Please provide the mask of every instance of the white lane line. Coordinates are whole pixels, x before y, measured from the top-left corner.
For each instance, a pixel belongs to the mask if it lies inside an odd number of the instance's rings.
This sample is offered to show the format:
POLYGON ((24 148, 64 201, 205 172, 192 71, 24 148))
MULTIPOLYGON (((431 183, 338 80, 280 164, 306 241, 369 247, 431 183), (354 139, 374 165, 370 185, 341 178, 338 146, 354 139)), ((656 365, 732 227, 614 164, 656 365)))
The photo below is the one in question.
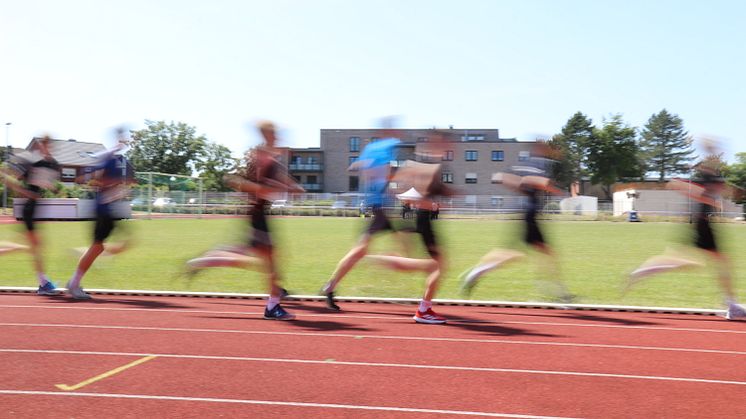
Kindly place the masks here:
POLYGON ((541 370, 502 368, 414 364, 363 362, 275 358, 196 355, 176 354, 142 353, 79 351, 16 349, 0 349, 0 353, 31 353, 118 356, 124 356, 213 360, 263 362, 332 365, 372 367, 403 368, 415 369, 505 373, 590 377, 599 378, 614 378, 640 380, 667 381, 694 383, 737 385, 746 385, 746 381, 739 381, 663 376, 639 375, 549 370, 541 370))
POLYGON ((594 348, 656 351, 736 355, 746 355, 744 351, 686 348, 604 344, 512 340, 464 338, 427 337, 390 335, 371 335, 307 332, 290 332, 268 331, 224 329, 206 329, 184 328, 101 325, 55 324, 11 323, 0 323, 0 327, 60 328, 98 329, 169 332, 202 333, 215 333, 236 334, 311 337, 328 337, 352 339, 371 339, 417 341, 446 342, 502 344, 513 345, 527 345, 594 348))
MULTIPOLYGON (((660 331, 710 333, 735 334, 746 334, 746 330, 734 330, 691 328, 656 326, 622 325, 552 322, 519 321, 507 320, 454 320, 450 323, 485 324, 507 324, 564 327, 606 328, 619 329, 630 329, 660 331)), ((108 307, 72 307, 24 305, 0 305, 0 309, 5 308, 55 309, 64 310, 89 310, 159 312, 205 314, 223 314, 253 316, 261 316, 263 311, 252 312, 240 311, 189 310, 173 309, 122 308, 108 307)), ((365 319, 378 319, 410 321, 410 316, 404 317, 398 314, 382 315, 351 315, 339 313, 319 314, 296 313, 297 317, 311 317, 365 319)))
POLYGON ((535 419, 572 419, 572 418, 553 416, 543 416, 516 414, 469 411, 415 408, 380 406, 354 405, 323 403, 294 402, 215 398, 167 396, 130 394, 67 392, 32 391, 15 390, 0 390, 0 394, 13 395, 83 397, 149 400, 224 403, 256 405, 285 406, 292 407, 338 409, 377 411, 453 415, 535 419))

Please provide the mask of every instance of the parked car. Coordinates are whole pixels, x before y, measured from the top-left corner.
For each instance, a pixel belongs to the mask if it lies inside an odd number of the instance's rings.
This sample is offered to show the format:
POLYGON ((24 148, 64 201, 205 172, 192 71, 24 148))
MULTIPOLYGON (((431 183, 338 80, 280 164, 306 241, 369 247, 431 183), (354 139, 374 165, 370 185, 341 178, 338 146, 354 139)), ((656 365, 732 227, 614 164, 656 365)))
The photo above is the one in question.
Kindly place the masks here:
POLYGON ((153 206, 158 207, 159 207, 173 206, 177 204, 170 198, 164 197, 160 198, 156 198, 153 202, 153 206))
POLYGON ((273 209, 283 208, 291 206, 291 204, 286 200, 276 200, 272 202, 271 207, 273 209))

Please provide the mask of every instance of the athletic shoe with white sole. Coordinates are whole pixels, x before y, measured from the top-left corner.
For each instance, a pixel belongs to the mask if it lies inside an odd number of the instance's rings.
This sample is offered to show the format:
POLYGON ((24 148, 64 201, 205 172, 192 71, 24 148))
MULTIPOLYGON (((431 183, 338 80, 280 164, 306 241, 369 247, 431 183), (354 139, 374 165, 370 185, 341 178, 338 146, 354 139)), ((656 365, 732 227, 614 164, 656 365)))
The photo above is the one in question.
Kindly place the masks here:
POLYGON ((60 294, 61 292, 56 288, 55 284, 49 281, 42 286, 39 286, 37 290, 37 294, 39 295, 50 296, 55 296, 60 294))
POLYGON ((278 303, 274 308, 270 310, 266 308, 264 314, 264 319, 273 320, 293 320, 296 316, 293 314, 288 312, 281 307, 278 303))
POLYGON ((322 289, 321 294, 325 296, 325 302, 326 306, 329 310, 336 311, 341 311, 341 309, 335 302, 334 297, 334 293, 332 292, 324 292, 322 289))
POLYGON ((736 304, 730 304, 726 313, 726 320, 746 320, 746 308, 740 305, 736 304))
POLYGON ((80 287, 71 287, 69 283, 67 285, 67 291, 70 296, 75 299, 80 300, 88 300, 93 298, 88 294, 80 287))
POLYGON ((430 308, 426 312, 422 312, 418 310, 413 318, 416 322, 420 323, 429 324, 444 324, 447 320, 443 317, 437 314, 430 308))

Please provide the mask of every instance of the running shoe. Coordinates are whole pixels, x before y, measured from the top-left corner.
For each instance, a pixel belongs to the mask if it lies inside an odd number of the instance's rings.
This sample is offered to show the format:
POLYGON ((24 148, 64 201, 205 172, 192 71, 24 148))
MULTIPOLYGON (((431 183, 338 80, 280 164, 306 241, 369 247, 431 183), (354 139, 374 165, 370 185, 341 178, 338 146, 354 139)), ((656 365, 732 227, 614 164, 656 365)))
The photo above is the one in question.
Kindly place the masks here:
POLYGON ((341 311, 341 309, 335 302, 334 297, 334 293, 332 292, 326 292, 322 291, 322 293, 325 297, 325 302, 326 306, 329 310, 336 311, 341 311))
POLYGON ((726 313, 726 320, 746 320, 746 308, 740 305, 736 304, 730 304, 726 313))
POLYGON ((413 318, 416 322, 420 323, 429 324, 442 324, 446 323, 446 318, 443 317, 437 314, 430 307, 426 312, 422 312, 418 310, 413 318))
POLYGON ((286 299, 290 294, 288 290, 284 288, 280 288, 280 298, 282 299, 286 299))
POLYGON ((60 294, 60 291, 56 288, 55 284, 50 281, 47 281, 43 286, 39 286, 37 290, 37 294, 39 295, 50 296, 55 296, 60 294))
POLYGON ((497 262, 488 262, 490 263, 481 264, 476 266, 472 268, 463 275, 463 281, 461 289, 461 293, 465 295, 469 295, 473 289, 476 284, 478 279, 485 273, 497 267, 501 263, 497 262))
POLYGON ((264 319, 273 320, 293 320, 296 316, 293 314, 288 312, 278 304, 274 308, 270 310, 266 308, 264 314, 264 319))
POLYGON ((73 298, 79 300, 88 300, 93 298, 88 294, 80 287, 73 287, 71 288, 69 282, 67 285, 68 294, 73 298))

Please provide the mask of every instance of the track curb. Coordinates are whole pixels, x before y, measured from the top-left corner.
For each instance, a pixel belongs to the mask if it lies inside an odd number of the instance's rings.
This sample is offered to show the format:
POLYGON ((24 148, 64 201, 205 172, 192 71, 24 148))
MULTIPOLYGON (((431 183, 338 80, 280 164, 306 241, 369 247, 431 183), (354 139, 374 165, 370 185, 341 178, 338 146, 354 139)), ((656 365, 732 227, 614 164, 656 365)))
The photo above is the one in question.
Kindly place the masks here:
MULTIPOLYGON (((682 308, 635 306, 580 304, 566 304, 539 302, 522 302, 446 299, 434 299, 433 302, 439 305, 514 308, 595 311, 632 312, 664 313, 671 314, 690 314, 714 316, 721 316, 725 314, 725 310, 694 308, 682 308)), ((268 294, 167 291, 146 290, 86 289, 86 293, 98 295, 144 296, 195 298, 255 299, 266 299, 268 294)), ((407 298, 353 297, 335 296, 335 300, 342 302, 355 303, 388 304, 418 304, 421 299, 407 298)), ((0 287, 0 294, 35 294, 36 287, 0 287)), ((323 302, 326 297, 315 295, 291 295, 285 298, 291 301, 306 301, 323 302)))

